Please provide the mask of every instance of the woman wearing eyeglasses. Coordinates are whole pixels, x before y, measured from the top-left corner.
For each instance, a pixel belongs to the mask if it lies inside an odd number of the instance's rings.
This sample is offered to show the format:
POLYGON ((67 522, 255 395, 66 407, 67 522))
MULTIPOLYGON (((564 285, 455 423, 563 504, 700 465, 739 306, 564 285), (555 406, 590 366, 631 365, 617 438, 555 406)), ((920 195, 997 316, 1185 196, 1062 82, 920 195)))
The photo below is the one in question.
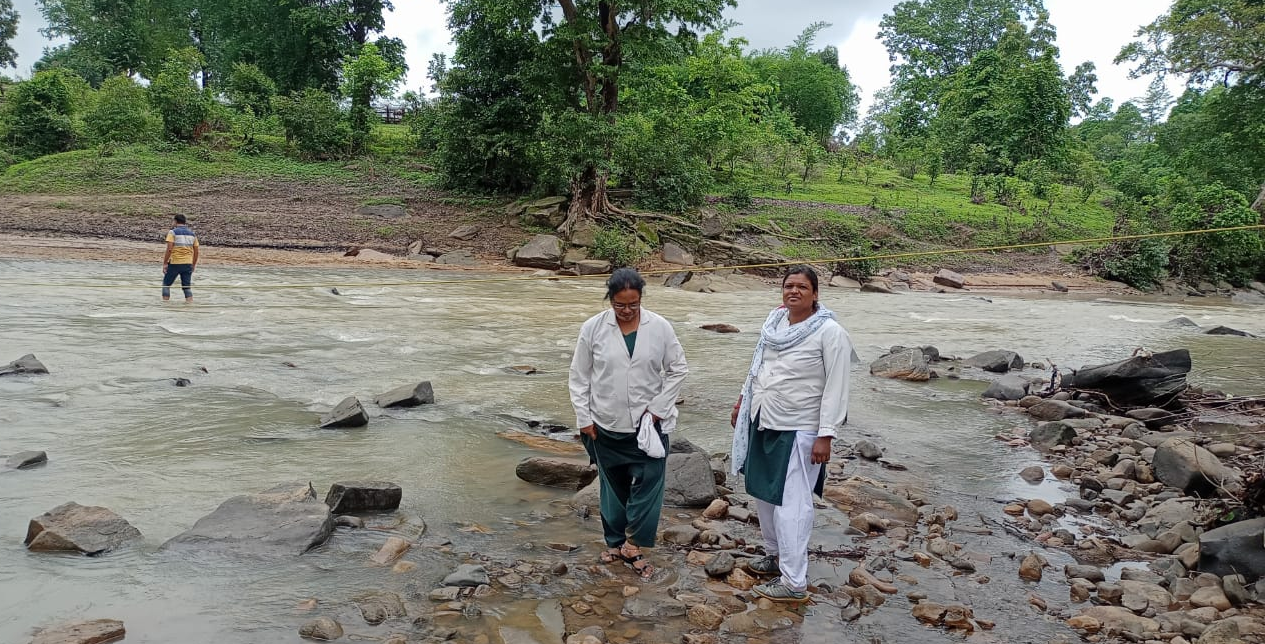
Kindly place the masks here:
POLYGON ((570 369, 569 389, 583 441, 591 459, 597 464, 600 482, 600 508, 606 549, 601 556, 603 563, 626 562, 643 579, 650 579, 656 571, 640 551, 655 544, 664 490, 668 434, 674 429, 677 414, 675 405, 688 370, 683 350, 670 323, 664 317, 640 307, 645 281, 633 268, 620 268, 608 278, 606 298, 612 307, 590 318, 582 325, 570 369))

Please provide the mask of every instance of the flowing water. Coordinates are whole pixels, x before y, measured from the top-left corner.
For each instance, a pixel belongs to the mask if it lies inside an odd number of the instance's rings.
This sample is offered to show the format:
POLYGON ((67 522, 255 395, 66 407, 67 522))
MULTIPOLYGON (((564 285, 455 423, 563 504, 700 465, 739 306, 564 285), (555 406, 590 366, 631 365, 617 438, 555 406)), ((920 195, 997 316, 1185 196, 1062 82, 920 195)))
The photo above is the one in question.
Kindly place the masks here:
MULTIPOLYGON (((265 562, 171 556, 159 547, 229 497, 294 480, 312 481, 320 494, 335 480, 378 479, 400 483, 406 494, 396 521, 454 540, 456 550, 512 551, 532 513, 557 512, 558 492, 517 481, 513 465, 534 451, 495 435, 517 425, 516 417, 573 423, 564 381, 579 323, 602 308, 603 289, 594 281, 544 281, 392 287, 257 289, 248 286, 275 283, 339 284, 417 280, 415 271, 208 267, 198 283, 241 285, 243 289, 199 289, 195 305, 159 303, 156 291, 78 288, 86 283, 141 283, 158 278, 158 266, 0 259, 0 361, 34 352, 52 375, 0 379, 0 455, 42 448, 51 460, 42 468, 0 474, 0 642, 25 642, 33 628, 76 618, 110 617, 126 621, 129 642, 298 642, 296 604, 309 596, 336 603, 381 584, 384 571, 364 564, 385 537, 383 531, 338 531, 328 545, 303 557, 265 562), (28 553, 21 544, 30 518, 71 500, 111 508, 143 532, 143 546, 95 558, 28 553), (317 415, 350 394, 368 403, 376 393, 422 379, 433 381, 438 404, 409 410, 371 410, 367 430, 316 430, 317 415), (505 368, 526 363, 540 371, 525 377, 505 368), (472 522, 488 527, 492 536, 461 531, 472 522), (189 378, 191 386, 175 388, 172 378, 189 378), (58 286, 13 286, 16 281, 58 286)), ((891 345, 935 344, 943 354, 963 355, 994 348, 1015 349, 1027 359, 1073 367, 1123 358, 1135 347, 1192 349, 1195 381, 1240 394, 1265 394, 1265 355, 1251 339, 1200 335, 1162 324, 1179 315, 1265 334, 1260 311, 1223 304, 1060 297, 883 296, 824 289, 821 299, 841 316, 866 363, 891 345)), ((996 498, 1034 495, 1014 472, 1040 460, 1031 450, 1010 448, 992 437, 1015 426, 1015 417, 986 413, 977 396, 986 384, 964 379, 917 384, 871 378, 863 366, 855 369, 849 433, 870 434, 931 491, 988 505, 996 498)), ((736 294, 700 294, 650 287, 643 304, 674 322, 690 363, 680 433, 711 451, 727 450, 729 410, 746 371, 759 323, 780 298, 776 289, 736 294), (725 336, 697 328, 712 321, 736 324, 744 332, 725 336)), ((454 562, 415 550, 413 580, 430 589, 454 562)), ((587 543, 599 540, 599 525, 574 521, 564 536, 587 543)), ((806 636, 830 631, 810 618, 802 626, 806 636)))

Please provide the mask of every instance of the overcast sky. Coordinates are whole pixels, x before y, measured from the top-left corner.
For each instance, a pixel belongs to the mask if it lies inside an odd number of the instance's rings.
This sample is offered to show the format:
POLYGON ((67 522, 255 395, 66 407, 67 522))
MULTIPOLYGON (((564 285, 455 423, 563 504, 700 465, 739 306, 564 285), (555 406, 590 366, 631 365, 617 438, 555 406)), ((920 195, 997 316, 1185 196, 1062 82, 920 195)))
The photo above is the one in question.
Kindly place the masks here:
MULTIPOLYGON (((740 24, 730 33, 746 38, 755 48, 784 47, 810 23, 823 20, 833 26, 821 34, 817 45, 834 44, 840 49, 841 62, 848 67, 854 83, 861 88, 862 103, 859 114, 864 115, 874 92, 888 84, 890 63, 883 45, 876 39, 879 20, 895 4, 895 0, 739 0, 739 6, 727 15, 740 24)), ((1062 65, 1068 74, 1081 62, 1088 60, 1097 64, 1099 97, 1110 96, 1118 103, 1143 95, 1149 79, 1128 80, 1128 68, 1111 64, 1114 57, 1123 45, 1132 40, 1136 29, 1166 11, 1172 0, 1045 0, 1057 31, 1062 65)), ((395 11, 387 17, 387 33, 405 41, 410 70, 405 89, 423 89, 430 85, 425 77, 427 63, 434 52, 451 52, 452 46, 445 25, 445 10, 438 0, 395 0, 395 11)), ((15 5, 21 16, 18 36, 14 45, 19 54, 18 74, 25 77, 48 43, 37 31, 44 23, 34 0, 15 0, 15 5)), ((1179 79, 1168 80, 1175 94, 1181 93, 1179 79)))

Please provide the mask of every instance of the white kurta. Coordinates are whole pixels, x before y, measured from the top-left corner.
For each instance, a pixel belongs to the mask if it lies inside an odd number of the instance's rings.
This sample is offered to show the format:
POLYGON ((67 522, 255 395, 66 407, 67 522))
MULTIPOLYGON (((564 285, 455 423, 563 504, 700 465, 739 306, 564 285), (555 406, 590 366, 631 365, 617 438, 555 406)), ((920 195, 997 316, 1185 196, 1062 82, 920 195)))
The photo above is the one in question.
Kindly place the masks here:
MULTIPOLYGON (((642 307, 633 354, 631 358, 613 311, 609 309, 592 317, 582 325, 570 368, 569 389, 579 428, 596 424, 610 431, 628 433, 635 431, 641 416, 647 411, 662 419, 675 418, 673 412, 688 370, 683 350, 670 323, 661 316, 642 307)), ((664 422, 663 431, 671 431, 671 423, 664 422)))
MULTIPOLYGON (((781 506, 757 500, 757 510, 767 553, 777 555, 783 584, 798 592, 807 588, 808 546, 814 521, 813 488, 824 465, 811 463, 812 446, 818 437, 834 437, 847 418, 852 349, 852 343, 845 329, 833 320, 828 320, 817 331, 797 345, 786 350, 765 349, 762 364, 753 384, 752 417, 758 416, 762 430, 793 431, 797 433, 786 474, 781 506)), ((789 321, 784 319, 778 330, 788 327, 789 321)))

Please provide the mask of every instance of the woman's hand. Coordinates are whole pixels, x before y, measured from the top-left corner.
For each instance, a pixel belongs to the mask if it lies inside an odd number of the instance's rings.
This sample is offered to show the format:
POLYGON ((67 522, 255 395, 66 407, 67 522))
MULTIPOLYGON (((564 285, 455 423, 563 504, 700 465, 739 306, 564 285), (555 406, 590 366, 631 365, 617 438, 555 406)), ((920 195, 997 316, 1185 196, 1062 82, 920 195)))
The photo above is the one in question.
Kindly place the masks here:
POLYGON ((740 396, 737 402, 734 406, 731 415, 731 426, 736 428, 736 424, 740 409, 742 401, 742 397, 740 396))
POLYGON ((832 437, 818 437, 814 442, 811 455, 811 464, 823 464, 829 462, 831 455, 832 437))
POLYGON ((587 426, 580 428, 579 431, 582 435, 589 437, 591 439, 596 440, 597 436, 596 428, 595 424, 591 424, 587 426))

